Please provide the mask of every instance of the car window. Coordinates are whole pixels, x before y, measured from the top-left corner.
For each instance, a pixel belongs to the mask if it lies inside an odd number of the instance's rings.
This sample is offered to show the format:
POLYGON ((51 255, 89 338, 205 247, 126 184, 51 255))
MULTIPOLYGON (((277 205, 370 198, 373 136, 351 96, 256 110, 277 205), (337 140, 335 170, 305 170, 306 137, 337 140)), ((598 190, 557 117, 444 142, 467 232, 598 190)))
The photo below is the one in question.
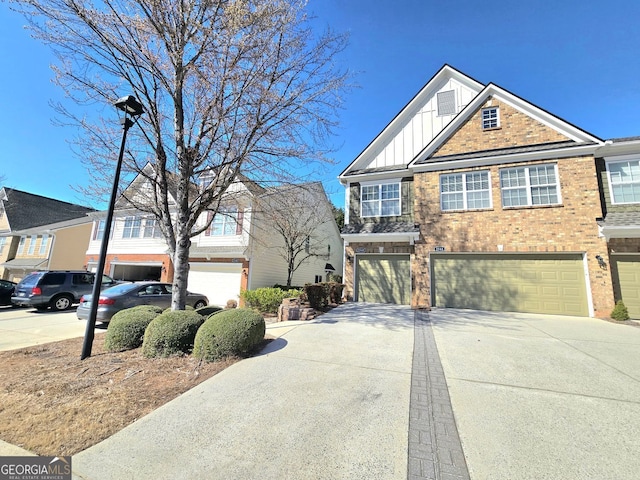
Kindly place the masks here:
POLYGON ((79 274, 73 274, 73 278, 72 281, 74 285, 89 285, 93 284, 93 281, 94 275, 89 273, 83 273, 79 274))
POLYGON ((119 284, 109 288, 103 290, 102 295, 109 295, 111 294, 116 295, 125 294, 140 287, 136 284, 132 283, 125 283, 123 284, 119 284))
POLYGON ((26 276, 20 283, 24 286, 35 286, 44 274, 43 272, 39 272, 35 273, 32 273, 26 276))
POLYGON ((46 273, 40 282, 39 281, 40 285, 60 285, 65 283, 65 279, 66 275, 65 273, 46 273))
POLYGON ((0 286, 3 288, 10 288, 14 285, 12 283, 4 280, 0 280, 0 286))
POLYGON ((102 282, 103 284, 108 283, 115 283, 115 281, 110 277, 106 275, 103 275, 102 278, 102 282))

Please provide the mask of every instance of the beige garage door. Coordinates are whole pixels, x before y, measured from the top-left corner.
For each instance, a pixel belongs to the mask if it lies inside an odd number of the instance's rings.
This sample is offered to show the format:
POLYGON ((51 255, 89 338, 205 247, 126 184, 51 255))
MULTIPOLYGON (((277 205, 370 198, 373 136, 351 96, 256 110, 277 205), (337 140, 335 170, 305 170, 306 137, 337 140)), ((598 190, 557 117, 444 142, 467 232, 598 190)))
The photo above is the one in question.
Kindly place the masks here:
POLYGON ((356 300, 361 302, 406 304, 410 304, 411 294, 410 255, 358 255, 356 265, 356 300))
POLYGON ((587 295, 582 254, 431 254, 432 278, 435 306, 484 310, 540 313, 585 316, 589 315, 587 295))
POLYGON ((615 296, 621 298, 628 310, 630 318, 635 319, 640 319, 640 255, 611 256, 616 265, 618 274, 619 294, 615 296))

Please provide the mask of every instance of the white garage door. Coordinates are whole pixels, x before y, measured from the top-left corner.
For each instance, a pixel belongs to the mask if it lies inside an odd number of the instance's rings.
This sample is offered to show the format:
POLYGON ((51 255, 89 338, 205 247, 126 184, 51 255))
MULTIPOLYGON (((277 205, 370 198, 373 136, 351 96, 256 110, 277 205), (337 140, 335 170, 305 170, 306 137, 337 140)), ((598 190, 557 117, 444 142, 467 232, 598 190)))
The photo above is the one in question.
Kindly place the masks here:
POLYGON ((188 290, 192 292, 205 294, 208 298, 209 304, 224 307, 228 300, 232 299, 238 301, 241 286, 242 270, 241 264, 195 264, 191 263, 188 281, 188 290))

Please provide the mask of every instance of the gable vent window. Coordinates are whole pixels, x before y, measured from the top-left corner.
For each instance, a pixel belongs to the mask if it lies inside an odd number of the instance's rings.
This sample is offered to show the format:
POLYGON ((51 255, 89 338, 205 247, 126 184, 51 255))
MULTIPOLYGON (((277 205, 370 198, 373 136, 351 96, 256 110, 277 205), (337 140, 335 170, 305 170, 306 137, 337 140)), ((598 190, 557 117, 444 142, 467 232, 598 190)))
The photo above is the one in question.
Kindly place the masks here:
POLYGON ((437 102, 438 116, 448 115, 452 115, 456 113, 455 92, 454 90, 445 91, 437 93, 437 102))
POLYGON ((489 107, 491 108, 486 108, 482 110, 482 129, 484 130, 497 128, 500 126, 499 117, 499 111, 498 107, 489 107))

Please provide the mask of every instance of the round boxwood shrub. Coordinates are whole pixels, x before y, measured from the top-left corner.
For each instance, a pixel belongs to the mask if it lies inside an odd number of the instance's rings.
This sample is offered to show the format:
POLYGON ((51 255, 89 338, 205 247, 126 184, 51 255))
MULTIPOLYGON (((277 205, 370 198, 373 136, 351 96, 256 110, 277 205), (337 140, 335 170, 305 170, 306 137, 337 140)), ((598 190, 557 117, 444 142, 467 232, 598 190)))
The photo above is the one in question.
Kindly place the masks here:
POLYGON ((258 313, 250 309, 233 309, 223 311, 209 317, 200 328, 195 336, 193 355, 197 358, 201 358, 211 362, 221 359, 227 356, 245 354, 257 346, 263 341, 266 328, 264 318, 258 313))
POLYGON ((145 332, 143 343, 142 352, 145 357, 166 357, 172 355, 189 353, 193 347, 194 339, 199 327, 203 324, 204 318, 194 310, 187 310, 165 311, 150 322, 145 332))
POLYGON ((137 348, 142 345, 145 331, 150 322, 162 312, 162 309, 156 306, 146 305, 142 305, 131 308, 122 310, 116 313, 109 322, 105 338, 105 350, 113 352, 128 350, 137 348))

